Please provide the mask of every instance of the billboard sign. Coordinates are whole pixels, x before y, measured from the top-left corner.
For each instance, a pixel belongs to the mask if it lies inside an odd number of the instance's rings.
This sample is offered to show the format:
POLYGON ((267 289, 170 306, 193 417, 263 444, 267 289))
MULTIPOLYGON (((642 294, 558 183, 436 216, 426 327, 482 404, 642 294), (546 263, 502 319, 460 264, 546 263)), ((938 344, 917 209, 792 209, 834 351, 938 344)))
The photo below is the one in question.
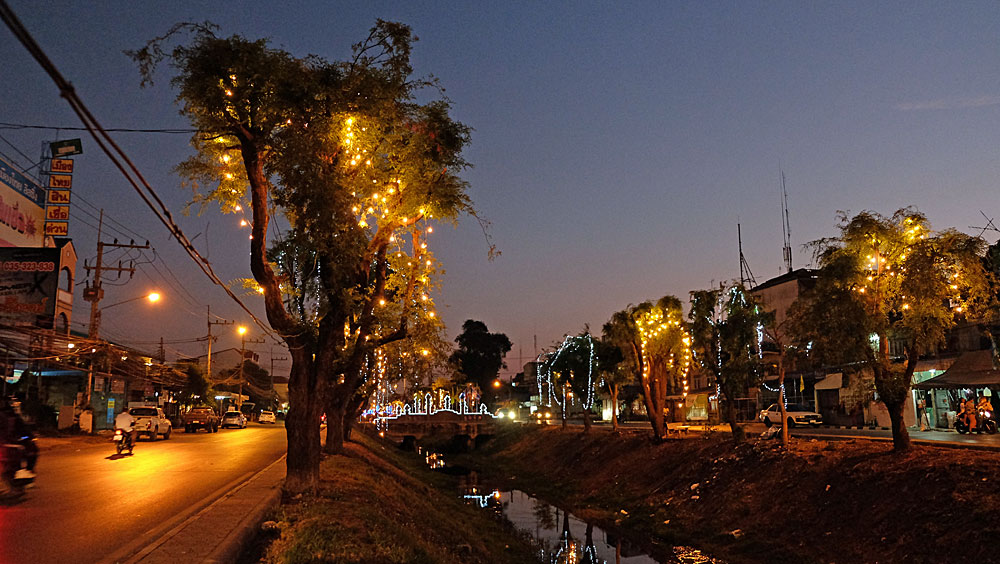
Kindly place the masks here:
POLYGON ((46 190, 33 180, 29 178, 4 160, 0 158, 0 247, 41 247, 43 243, 44 205, 46 198, 46 190))
POLYGON ((61 250, 56 248, 0 248, 0 323, 15 325, 33 325, 50 328, 54 319, 61 250))
POLYGON ((53 157, 57 158, 75 155, 82 153, 82 143, 80 138, 74 139, 51 142, 49 145, 53 157))

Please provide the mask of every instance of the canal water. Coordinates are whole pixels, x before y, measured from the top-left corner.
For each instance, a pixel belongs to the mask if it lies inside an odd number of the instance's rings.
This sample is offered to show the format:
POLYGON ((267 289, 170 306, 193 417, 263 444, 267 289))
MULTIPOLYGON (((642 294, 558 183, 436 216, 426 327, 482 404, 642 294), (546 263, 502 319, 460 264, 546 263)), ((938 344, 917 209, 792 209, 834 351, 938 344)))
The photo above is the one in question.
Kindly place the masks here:
POLYGON ((557 507, 517 490, 502 491, 479 484, 477 473, 466 469, 447 466, 442 455, 428 452, 425 458, 431 468, 458 476, 460 494, 468 503, 494 513, 505 519, 521 532, 531 537, 538 547, 540 561, 551 564, 725 564, 720 560, 714 559, 691 547, 673 547, 673 554, 665 560, 654 558, 640 548, 641 543, 636 543, 579 518, 557 507))

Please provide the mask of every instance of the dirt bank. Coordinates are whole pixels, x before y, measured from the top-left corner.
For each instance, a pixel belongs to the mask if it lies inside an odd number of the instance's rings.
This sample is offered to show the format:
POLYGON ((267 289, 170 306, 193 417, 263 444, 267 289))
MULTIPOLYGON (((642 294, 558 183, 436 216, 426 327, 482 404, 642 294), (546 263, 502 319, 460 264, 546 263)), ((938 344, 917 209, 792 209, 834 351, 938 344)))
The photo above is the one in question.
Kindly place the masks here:
POLYGON ((582 515, 619 528, 657 552, 675 544, 690 544, 731 563, 885 563, 1000 562, 1000 453, 920 446, 902 454, 892 453, 888 444, 859 440, 835 441, 795 440, 787 452, 771 441, 734 447, 728 435, 716 434, 709 438, 685 438, 654 445, 645 434, 618 434, 596 430, 587 436, 576 430, 532 426, 508 429, 469 460, 493 479, 534 494, 582 515))
POLYGON ((348 564, 526 563, 535 561, 533 547, 512 533, 511 529, 478 508, 467 505, 458 499, 451 479, 429 470, 420 458, 356 433, 355 442, 348 444, 346 455, 326 457, 321 466, 321 489, 318 495, 299 497, 284 504, 271 514, 251 554, 245 554, 240 561, 290 564, 326 562, 348 564))

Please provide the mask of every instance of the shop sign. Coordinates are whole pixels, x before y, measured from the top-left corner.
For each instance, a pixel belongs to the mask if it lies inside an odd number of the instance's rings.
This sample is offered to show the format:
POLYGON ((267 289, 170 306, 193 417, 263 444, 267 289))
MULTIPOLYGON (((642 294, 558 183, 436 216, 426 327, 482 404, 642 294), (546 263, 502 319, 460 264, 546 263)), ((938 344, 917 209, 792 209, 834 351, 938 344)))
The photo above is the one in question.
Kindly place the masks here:
POLYGON ((72 174, 74 167, 74 161, 71 159, 66 159, 52 158, 50 168, 52 173, 72 174))
POLYGON ((60 237, 64 237, 68 236, 68 222, 46 222, 44 228, 44 234, 47 236, 60 237))
POLYGON ((54 174, 49 175, 49 187, 53 189, 64 189, 69 190, 72 186, 72 175, 54 174))
POLYGON ((52 142, 50 144, 50 149, 53 157, 63 157, 82 154, 82 144, 81 139, 77 138, 77 139, 64 140, 52 142))
POLYGON ((46 208, 46 221, 69 221, 69 206, 50 206, 46 208))
POLYGON ((70 191, 66 190, 49 190, 48 193, 47 204, 70 204, 70 191))

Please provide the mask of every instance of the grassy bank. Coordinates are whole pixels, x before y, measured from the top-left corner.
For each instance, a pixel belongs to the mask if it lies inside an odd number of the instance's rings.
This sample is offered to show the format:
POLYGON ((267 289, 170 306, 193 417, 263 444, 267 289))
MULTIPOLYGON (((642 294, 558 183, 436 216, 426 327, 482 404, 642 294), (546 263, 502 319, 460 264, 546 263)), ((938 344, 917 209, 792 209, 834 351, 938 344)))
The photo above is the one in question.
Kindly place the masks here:
POLYGON ((286 564, 327 562, 348 564, 401 563, 411 564, 430 563, 529 563, 535 561, 532 548, 505 526, 484 512, 461 502, 447 477, 431 472, 420 459, 356 433, 355 442, 348 444, 346 455, 326 457, 321 466, 322 487, 318 495, 302 497, 280 506, 271 517, 275 524, 268 526, 275 538, 264 547, 261 562, 286 564))
POLYGON ((922 446, 903 454, 892 453, 885 442, 796 440, 786 452, 772 441, 735 448, 727 435, 717 434, 710 438, 686 438, 655 445, 643 434, 620 435, 596 430, 588 436, 575 429, 511 427, 467 460, 494 480, 528 492, 623 533, 664 557, 671 545, 690 544, 731 563, 881 563, 1000 562, 1000 457, 997 453, 922 446))

